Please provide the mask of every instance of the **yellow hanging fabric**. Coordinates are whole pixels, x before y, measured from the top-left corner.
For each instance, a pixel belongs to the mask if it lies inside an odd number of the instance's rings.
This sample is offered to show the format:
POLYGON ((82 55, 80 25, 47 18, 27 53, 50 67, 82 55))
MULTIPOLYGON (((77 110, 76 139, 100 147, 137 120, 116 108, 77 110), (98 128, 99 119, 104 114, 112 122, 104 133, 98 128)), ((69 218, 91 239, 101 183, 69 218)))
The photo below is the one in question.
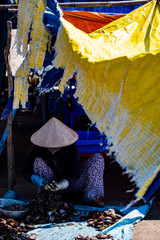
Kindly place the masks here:
POLYGON ((17 36, 17 40, 18 52, 22 54, 25 57, 23 62, 20 67, 17 71, 15 77, 14 101, 13 108, 18 108, 20 102, 23 108, 25 108, 28 97, 28 86, 29 88, 28 79, 30 71, 30 68, 34 68, 37 70, 41 70, 43 65, 47 45, 50 41, 50 34, 45 26, 42 21, 43 17, 43 14, 46 9, 46 0, 24 0, 19 3, 18 23, 17 36), (30 35, 31 40, 28 45, 28 43, 30 28, 32 28, 30 35))
POLYGON ((53 63, 57 67, 65 68, 63 79, 61 81, 60 88, 62 93, 69 78, 77 71, 77 87, 76 96, 91 120, 97 127, 100 131, 105 133, 113 144, 110 151, 115 151, 116 155, 116 159, 122 167, 126 169, 127 173, 131 174, 139 189, 136 195, 138 199, 142 198, 148 187, 160 169, 160 79, 160 6, 159 1, 152 1, 121 18, 89 34, 83 33, 61 17, 62 25, 59 30, 55 46, 57 55, 53 63))

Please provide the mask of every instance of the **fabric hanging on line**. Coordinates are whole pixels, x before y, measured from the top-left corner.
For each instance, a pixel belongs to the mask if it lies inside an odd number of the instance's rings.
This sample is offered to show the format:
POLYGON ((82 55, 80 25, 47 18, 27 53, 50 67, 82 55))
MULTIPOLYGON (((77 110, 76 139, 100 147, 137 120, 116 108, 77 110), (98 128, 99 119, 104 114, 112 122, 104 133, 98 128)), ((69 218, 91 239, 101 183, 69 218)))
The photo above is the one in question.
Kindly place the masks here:
MULTIPOLYGON (((19 25, 19 31, 18 40, 23 39, 23 51, 26 56, 23 66, 26 72, 18 71, 15 93, 14 107, 19 101, 18 93, 20 93, 20 99, 24 107, 27 97, 27 75, 30 67, 34 67, 37 71, 44 65, 44 72, 48 71, 52 68, 63 69, 64 73, 63 72, 60 87, 62 93, 69 79, 77 71, 77 86, 76 97, 93 123, 95 123, 100 132, 105 133, 109 140, 113 145, 109 150, 115 153, 116 161, 131 175, 139 190, 136 194, 137 199, 141 199, 157 174, 160 169, 160 162, 159 158, 160 148, 159 134, 160 130, 159 106, 160 102, 159 91, 160 86, 159 81, 160 32, 159 28, 160 18, 160 4, 156 1, 152 1, 146 4, 125 16, 114 21, 95 31, 88 34, 78 29, 63 18, 55 2, 48 0, 46 11, 42 0, 36 0, 38 8, 42 6, 40 14, 36 15, 38 9, 32 8, 29 17, 25 11, 26 7, 22 3, 19 17, 23 19, 25 25, 19 25), (29 31, 29 26, 33 20, 31 33, 32 37, 31 47, 32 51, 28 52, 26 45, 28 40, 25 33, 29 31), (50 42, 52 49, 47 53, 51 55, 49 61, 45 58, 45 66, 42 60, 44 57, 44 51, 50 42), (42 22, 42 15, 44 23, 50 32, 46 31, 42 22), (26 86, 25 93, 20 91, 24 89, 23 86, 26 86), (34 45, 36 40, 39 40, 38 45, 34 45), (58 21, 50 21, 51 17, 58 21), (41 41, 42 37, 47 41, 41 41), (39 46, 43 46, 43 50, 39 46)), ((35 4, 35 0, 29 4, 35 4)))
MULTIPOLYGON (((88 33, 89 33, 123 16, 124 16, 124 14, 116 15, 107 15, 99 13, 95 13, 82 11, 63 11, 63 18, 72 23, 75 27, 88 33)), ((54 50, 52 51, 46 51, 45 60, 43 64, 43 68, 47 67, 47 73, 44 69, 44 72, 42 80, 39 86, 40 91, 49 90, 54 86, 55 82, 57 82, 63 75, 63 69, 57 69, 53 67, 51 62, 52 62, 54 54, 54 50), (48 72, 49 65, 51 65, 52 66, 48 72)), ((21 92, 20 94, 22 86, 18 80, 18 85, 16 85, 17 91, 16 89, 15 95, 17 95, 23 98, 23 96, 27 98, 28 90, 27 90, 29 85, 27 83, 23 85, 24 89, 23 90, 24 92, 22 96, 21 92), (18 92, 18 88, 20 88, 19 90, 18 92)), ((19 12, 19 21, 18 32, 22 31, 21 30, 20 26, 27 24, 28 19, 33 17, 33 15, 28 12, 27 16, 22 18, 21 14, 19 12)), ((6 116, 6 112, 10 113, 11 106, 8 110, 8 105, 12 103, 10 102, 9 102, 6 107, 7 108, 3 117, 6 116)), ((25 37, 22 36, 24 42, 29 37, 26 31, 25 36, 25 37)), ((55 18, 55 15, 52 10, 51 14, 53 18, 55 18)), ((21 61, 22 57, 18 55, 19 62, 21 61)), ((53 32, 52 34, 52 42, 55 42, 55 38, 53 41, 53 32)), ((15 82, 17 82, 17 77, 18 72, 17 71, 15 82)), ((19 102, 18 101, 16 104, 17 108, 19 104, 19 102)), ((25 106, 25 107, 29 106, 27 102, 25 106)), ((58 28, 58 24, 56 27, 56 32, 58 28)), ((21 5, 20 4, 19 9, 21 9, 21 5)), ((21 69, 24 68, 22 64, 21 69)), ((31 25, 31 19, 30 21, 30 27, 31 25)), ((21 55, 25 56, 25 53, 21 55)), ((55 21, 55 19, 53 19, 51 20, 55 21)), ((27 61, 25 61, 26 65, 27 61)))
MULTIPOLYGON (((65 19, 71 23, 77 28, 87 33, 89 33, 113 21, 123 16, 122 14, 113 16, 103 14, 99 13, 94 13, 81 11, 77 12, 73 11, 72 12, 68 11, 63 11, 62 15, 64 19, 65 19)), ((60 68, 55 68, 52 63, 54 56, 55 52, 54 50, 51 52, 46 51, 46 54, 43 65, 42 77, 40 82, 39 87, 40 92, 45 91, 49 91, 55 84, 58 80, 62 78, 64 70, 60 68)), ((52 34, 52 41, 51 45, 54 45, 56 39, 54 31, 58 31, 57 26, 53 26, 52 22, 56 21, 55 20, 55 14, 52 13, 54 12, 49 11, 45 14, 44 19, 44 24, 46 20, 52 34), (48 21, 51 23, 51 24, 48 24, 48 21), (48 16, 48 12, 50 13, 48 16)))
POLYGON ((77 71, 77 90, 75 95, 93 123, 95 123, 100 132, 104 132, 113 145, 110 149, 111 152, 115 152, 116 160, 132 177, 139 189, 136 195, 137 199, 142 199, 148 187, 156 176, 160 169, 160 161, 159 157, 160 151, 160 138, 159 131, 160 125, 159 118, 160 114, 159 106, 160 102, 159 91, 160 86, 159 81, 159 68, 160 46, 159 40, 160 36, 159 26, 160 22, 160 4, 156 1, 152 1, 121 18, 92 33, 88 34, 81 31, 62 18, 61 17, 62 24, 59 30, 55 45, 55 49, 57 54, 53 62, 56 67, 64 68, 64 74, 60 86, 61 91, 63 92, 69 78, 77 71))
POLYGON ((42 68, 46 50, 47 46, 50 42, 51 35, 42 22, 43 14, 46 9, 46 2, 42 0, 36 0, 32 1, 24 0, 19 3, 18 19, 17 38, 18 53, 24 56, 25 58, 23 62, 17 71, 15 75, 14 103, 13 108, 19 108, 19 103, 25 108, 27 104, 28 93, 28 89, 29 85, 28 79, 30 71, 30 68, 32 68, 40 71, 42 68), (21 52, 21 48, 23 49, 21 52))

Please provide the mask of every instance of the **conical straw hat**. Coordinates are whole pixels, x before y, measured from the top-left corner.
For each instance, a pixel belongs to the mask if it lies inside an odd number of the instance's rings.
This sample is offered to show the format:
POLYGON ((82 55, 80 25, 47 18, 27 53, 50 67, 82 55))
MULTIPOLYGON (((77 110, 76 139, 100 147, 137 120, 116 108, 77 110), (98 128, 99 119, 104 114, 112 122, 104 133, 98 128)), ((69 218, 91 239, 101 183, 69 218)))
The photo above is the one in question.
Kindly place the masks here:
POLYGON ((78 135, 75 131, 71 129, 67 126, 57 119, 53 117, 37 131, 31 136, 31 142, 36 145, 43 147, 49 148, 62 147, 67 146, 72 144, 78 140, 78 135))

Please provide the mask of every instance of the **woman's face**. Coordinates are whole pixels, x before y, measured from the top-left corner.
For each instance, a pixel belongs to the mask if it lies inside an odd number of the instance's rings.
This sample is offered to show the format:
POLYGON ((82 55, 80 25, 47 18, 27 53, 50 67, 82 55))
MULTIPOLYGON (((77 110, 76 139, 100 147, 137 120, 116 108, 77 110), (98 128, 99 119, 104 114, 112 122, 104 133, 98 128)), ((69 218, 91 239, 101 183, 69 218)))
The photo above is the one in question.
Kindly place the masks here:
POLYGON ((48 148, 49 151, 53 154, 58 151, 61 147, 56 147, 58 148, 48 148))

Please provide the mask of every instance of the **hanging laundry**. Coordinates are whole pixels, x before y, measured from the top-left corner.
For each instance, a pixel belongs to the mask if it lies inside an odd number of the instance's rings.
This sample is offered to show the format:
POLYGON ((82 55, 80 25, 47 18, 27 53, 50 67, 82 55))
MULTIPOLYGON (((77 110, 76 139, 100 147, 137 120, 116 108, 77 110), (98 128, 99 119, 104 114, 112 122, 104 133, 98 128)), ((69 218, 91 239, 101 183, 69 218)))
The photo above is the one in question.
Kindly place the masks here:
POLYGON ((159 157, 160 153, 160 98, 159 94, 160 86, 159 80, 160 36, 160 6, 159 1, 152 1, 121 18, 89 34, 84 33, 62 18, 61 17, 62 24, 59 30, 55 46, 56 56, 53 62, 54 66, 58 68, 64 68, 64 72, 60 87, 61 91, 63 92, 69 78, 77 71, 77 90, 75 95, 93 123, 95 123, 100 132, 104 132, 113 145, 109 151, 115 152, 117 162, 131 175, 139 190, 136 194, 137 199, 141 199, 149 186, 160 170, 160 161, 159 157))
POLYGON ((77 72, 77 83, 75 96, 83 107, 87 115, 96 126, 101 133, 105 133, 112 145, 110 152, 115 154, 116 160, 127 173, 131 175, 138 188, 136 195, 137 199, 141 199, 160 170, 160 161, 159 157, 160 153, 160 98, 159 94, 160 86, 159 80, 160 36, 160 6, 159 1, 154 0, 148 3, 128 14, 88 34, 74 26, 63 18, 62 13, 57 7, 57 3, 49 0, 45 1, 39 0, 30 1, 29 4, 26 0, 20 5, 18 38, 19 52, 23 52, 25 59, 17 73, 15 85, 14 102, 14 106, 17 107, 20 101, 24 107, 27 100, 27 90, 28 86, 27 77, 29 73, 29 69, 33 68, 46 74, 52 69, 54 74, 54 70, 61 69, 61 81, 59 86, 62 93, 63 92, 69 79, 77 72), (27 37, 30 32, 30 38, 27 37))

